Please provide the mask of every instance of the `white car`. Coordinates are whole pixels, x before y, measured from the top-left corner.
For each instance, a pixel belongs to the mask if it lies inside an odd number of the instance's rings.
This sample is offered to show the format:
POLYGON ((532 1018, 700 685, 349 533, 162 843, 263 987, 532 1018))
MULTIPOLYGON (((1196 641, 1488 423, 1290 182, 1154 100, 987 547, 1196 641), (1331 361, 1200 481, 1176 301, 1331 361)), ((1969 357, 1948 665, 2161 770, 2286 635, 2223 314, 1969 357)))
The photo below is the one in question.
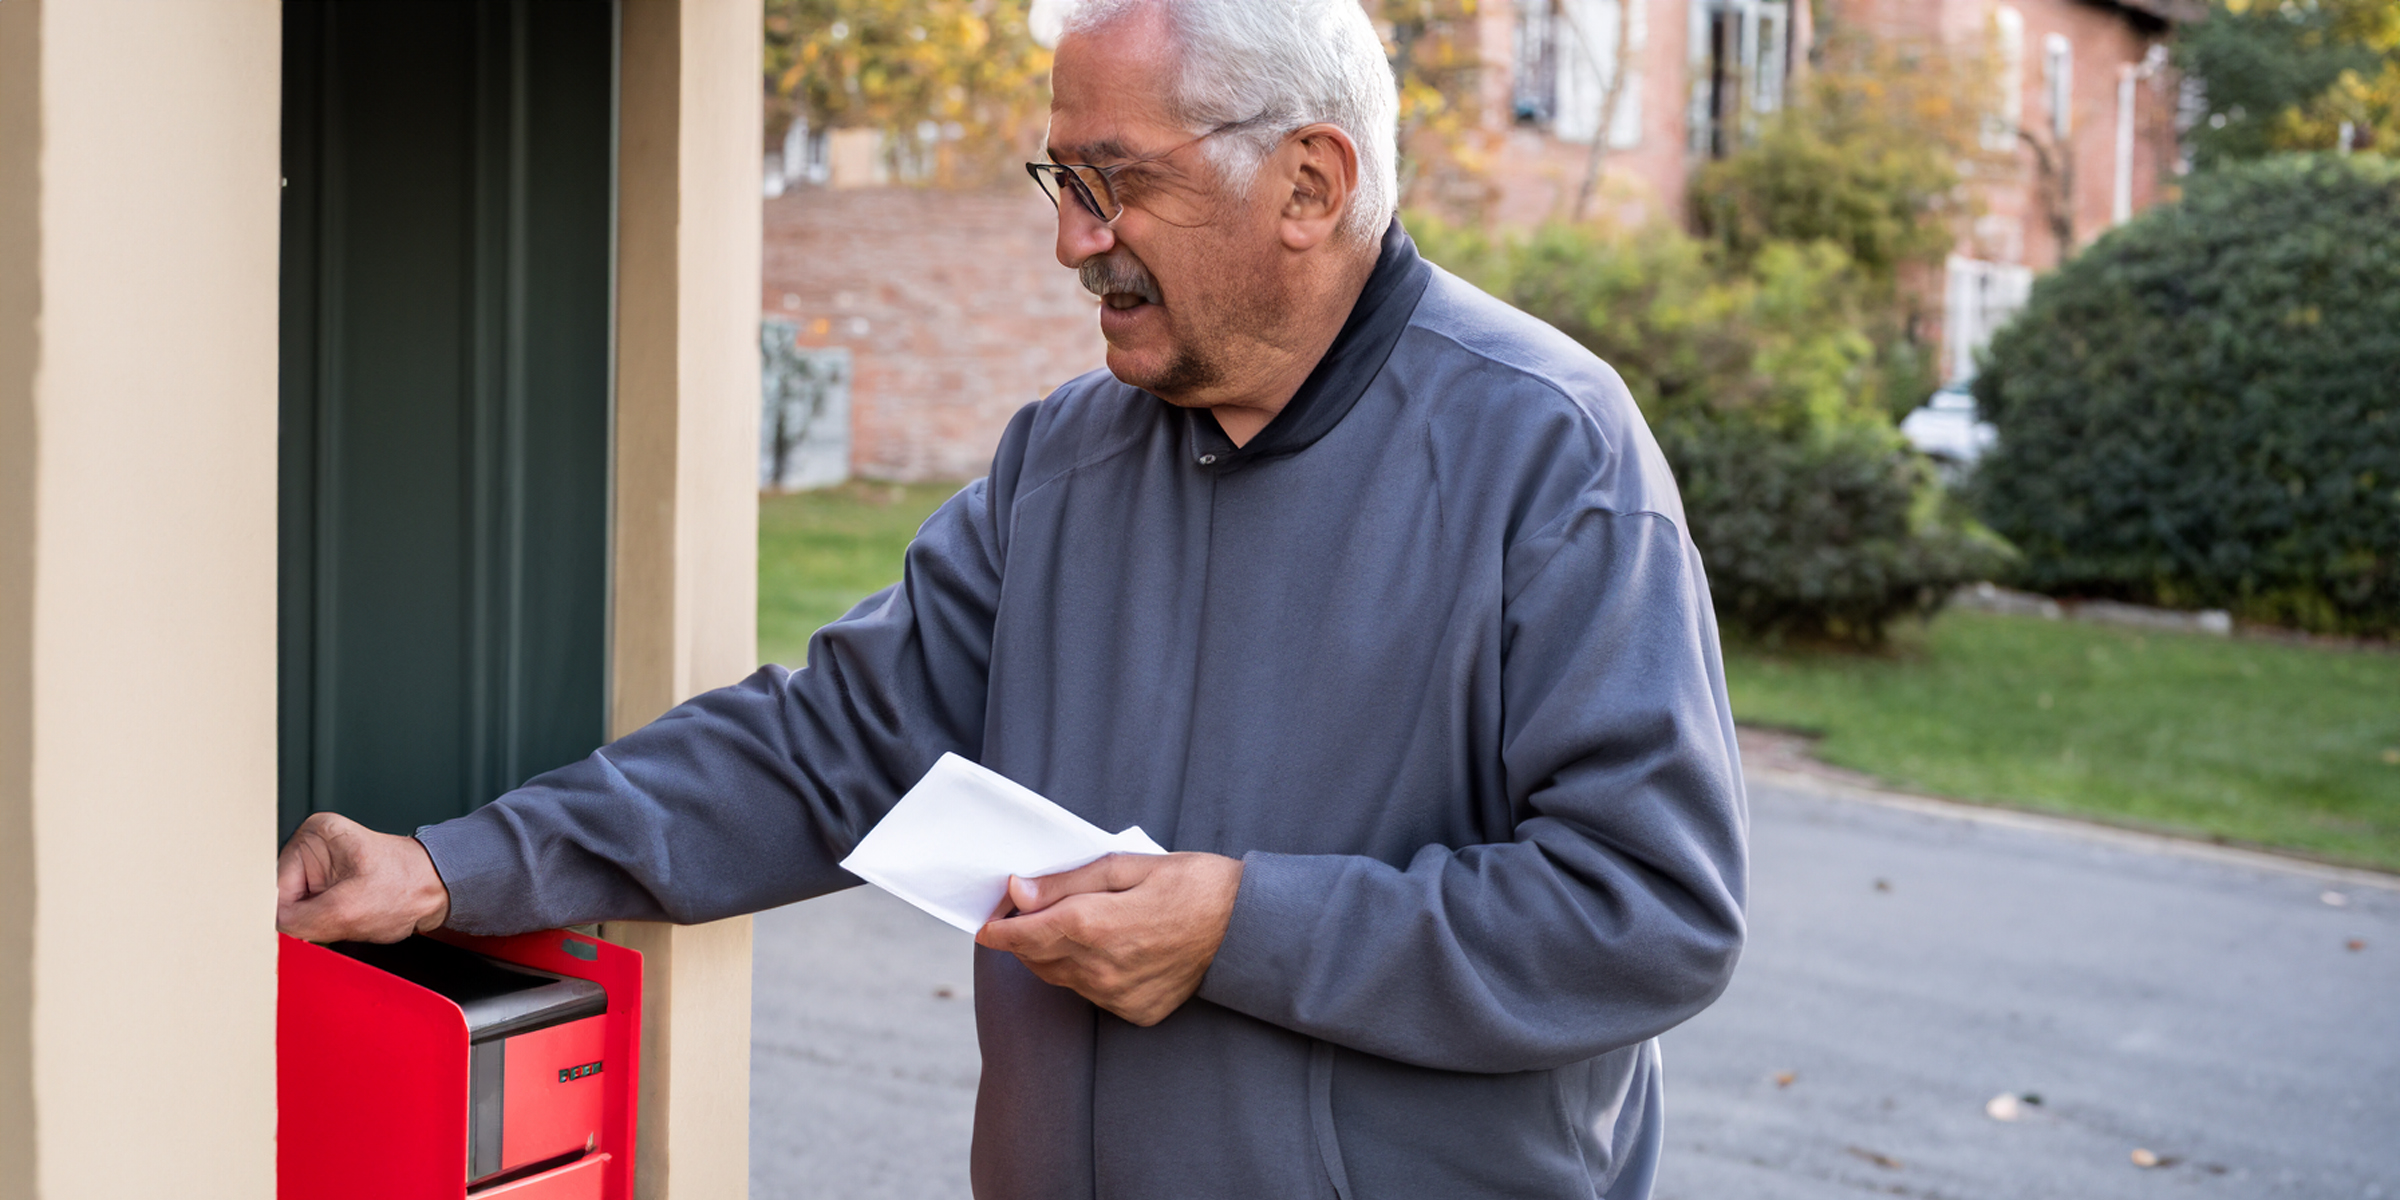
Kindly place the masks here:
POLYGON ((1975 402, 1969 389, 1972 381, 1960 380, 1944 386, 1900 423, 1900 431, 1911 444, 1941 464, 1947 473, 1965 471, 1997 443, 1997 430, 1991 425, 1978 419, 1975 402))

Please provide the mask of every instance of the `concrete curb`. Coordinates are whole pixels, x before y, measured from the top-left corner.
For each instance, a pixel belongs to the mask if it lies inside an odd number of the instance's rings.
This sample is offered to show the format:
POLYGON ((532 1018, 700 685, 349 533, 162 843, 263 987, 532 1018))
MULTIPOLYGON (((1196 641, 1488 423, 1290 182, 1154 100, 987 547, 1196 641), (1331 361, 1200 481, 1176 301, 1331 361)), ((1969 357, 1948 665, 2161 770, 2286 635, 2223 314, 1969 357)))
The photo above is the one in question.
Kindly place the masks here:
POLYGON ((1803 772, 1764 767, 1744 767, 1747 779, 1829 798, 1874 805, 1923 815, 2096 842, 2139 852, 2175 856, 2303 877, 2330 883, 2400 893, 2400 876, 2366 869, 2339 866, 2281 854, 2111 826, 2073 818, 1963 802, 1847 783, 1803 772))

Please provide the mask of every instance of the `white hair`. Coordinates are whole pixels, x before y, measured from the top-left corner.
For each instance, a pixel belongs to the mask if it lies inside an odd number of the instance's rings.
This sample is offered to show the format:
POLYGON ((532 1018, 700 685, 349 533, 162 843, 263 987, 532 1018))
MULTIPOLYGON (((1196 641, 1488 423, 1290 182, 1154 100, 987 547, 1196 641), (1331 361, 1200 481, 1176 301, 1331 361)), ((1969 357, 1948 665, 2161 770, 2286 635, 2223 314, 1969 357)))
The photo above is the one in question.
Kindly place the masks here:
POLYGON ((1348 134, 1358 154, 1358 181, 1340 231, 1356 239, 1372 241, 1389 225, 1397 202, 1396 156, 1397 88, 1380 39, 1359 0, 1085 0, 1066 16, 1064 33, 1085 33, 1146 7, 1162 9, 1180 61, 1181 72, 1167 101, 1194 136, 1227 125, 1245 125, 1213 140, 1206 151, 1233 183, 1246 184, 1282 137, 1309 124, 1329 124, 1348 134))

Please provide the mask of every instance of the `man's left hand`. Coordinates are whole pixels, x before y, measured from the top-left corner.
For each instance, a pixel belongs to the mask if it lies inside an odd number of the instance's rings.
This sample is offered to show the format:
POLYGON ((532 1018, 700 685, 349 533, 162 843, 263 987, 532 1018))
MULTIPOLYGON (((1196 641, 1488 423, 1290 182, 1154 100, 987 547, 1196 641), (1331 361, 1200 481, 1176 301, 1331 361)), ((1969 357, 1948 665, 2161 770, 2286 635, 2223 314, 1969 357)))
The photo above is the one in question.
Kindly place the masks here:
POLYGON ((1011 878, 1008 897, 1018 914, 990 920, 977 935, 978 944, 1014 954, 1045 982, 1067 988, 1134 1025, 1151 1026, 1166 1018, 1195 993, 1224 937, 1244 870, 1240 860, 1203 852, 1163 855, 1112 855, 1075 870, 1032 879, 1011 878))

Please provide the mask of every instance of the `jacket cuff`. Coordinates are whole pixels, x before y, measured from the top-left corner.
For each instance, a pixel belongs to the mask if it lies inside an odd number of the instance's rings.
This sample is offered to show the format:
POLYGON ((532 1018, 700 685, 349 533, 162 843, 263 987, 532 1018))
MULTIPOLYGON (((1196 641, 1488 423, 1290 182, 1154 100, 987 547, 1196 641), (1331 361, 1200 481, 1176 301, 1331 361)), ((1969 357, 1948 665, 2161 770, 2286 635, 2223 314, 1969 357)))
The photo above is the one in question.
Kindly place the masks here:
POLYGON ((449 895, 449 909, 443 927, 469 934, 484 935, 501 933, 507 897, 526 895, 530 882, 504 831, 485 819, 488 808, 463 817, 419 828, 413 836, 428 854, 449 895))
POLYGON ((1280 1025, 1293 1020, 1297 983, 1304 975, 1316 940, 1312 933, 1325 916, 1325 898, 1334 892, 1347 864, 1343 855, 1297 855, 1254 852, 1244 855, 1242 879, 1225 935, 1196 994, 1202 999, 1280 1025))

